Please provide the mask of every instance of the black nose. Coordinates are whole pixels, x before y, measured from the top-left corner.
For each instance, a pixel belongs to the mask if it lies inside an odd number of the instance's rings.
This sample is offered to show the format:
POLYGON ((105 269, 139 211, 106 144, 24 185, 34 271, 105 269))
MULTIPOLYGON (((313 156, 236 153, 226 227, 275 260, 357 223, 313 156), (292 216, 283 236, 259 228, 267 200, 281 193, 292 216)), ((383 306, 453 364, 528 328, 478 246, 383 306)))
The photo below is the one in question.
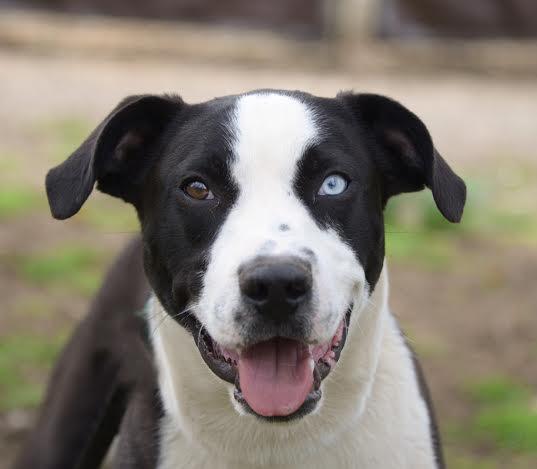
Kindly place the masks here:
POLYGON ((259 257, 239 268, 239 284, 244 301, 254 306, 260 314, 278 322, 284 321, 295 312, 299 305, 309 298, 312 284, 311 266, 300 258, 288 256, 259 257))

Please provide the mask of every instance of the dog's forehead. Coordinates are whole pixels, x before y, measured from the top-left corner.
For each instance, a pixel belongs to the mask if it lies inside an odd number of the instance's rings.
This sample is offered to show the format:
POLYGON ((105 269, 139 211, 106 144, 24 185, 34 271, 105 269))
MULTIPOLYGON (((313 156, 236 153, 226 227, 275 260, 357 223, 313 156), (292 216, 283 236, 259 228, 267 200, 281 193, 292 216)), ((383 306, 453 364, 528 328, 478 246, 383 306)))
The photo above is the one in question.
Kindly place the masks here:
POLYGON ((319 139, 319 132, 314 109, 298 96, 269 92, 263 92, 241 96, 237 99, 229 124, 233 142, 233 156, 232 171, 234 179, 243 187, 254 186, 259 190, 265 181, 278 181, 283 185, 288 185, 292 180, 297 170, 298 163, 304 154, 305 150, 319 139))

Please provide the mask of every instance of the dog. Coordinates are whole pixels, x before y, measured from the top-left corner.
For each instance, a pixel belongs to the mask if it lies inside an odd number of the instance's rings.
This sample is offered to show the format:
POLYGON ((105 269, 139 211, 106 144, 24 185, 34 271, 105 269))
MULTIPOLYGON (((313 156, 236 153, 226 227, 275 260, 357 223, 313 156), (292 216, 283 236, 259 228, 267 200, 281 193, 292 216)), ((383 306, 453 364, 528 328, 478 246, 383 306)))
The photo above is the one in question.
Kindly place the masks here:
POLYGON ((53 217, 66 220, 78 211, 95 187, 136 207, 142 235, 131 243, 111 270, 88 315, 76 331, 54 370, 40 418, 18 461, 18 468, 98 467, 117 433, 114 467, 143 469, 210 468, 444 468, 442 450, 431 404, 421 369, 389 308, 383 213, 388 200, 397 194, 429 188, 442 215, 451 222, 460 222, 466 198, 466 186, 437 152, 425 124, 403 105, 385 96, 344 91, 333 98, 317 97, 300 91, 260 90, 192 105, 175 95, 141 95, 125 98, 67 160, 47 173, 46 188, 53 217))

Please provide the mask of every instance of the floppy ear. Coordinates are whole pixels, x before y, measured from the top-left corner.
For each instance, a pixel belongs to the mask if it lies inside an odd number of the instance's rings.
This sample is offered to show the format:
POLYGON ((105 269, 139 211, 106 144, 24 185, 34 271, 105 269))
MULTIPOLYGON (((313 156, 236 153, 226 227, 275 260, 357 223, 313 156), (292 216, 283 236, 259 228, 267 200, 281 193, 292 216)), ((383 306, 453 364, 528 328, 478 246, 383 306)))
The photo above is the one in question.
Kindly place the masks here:
POLYGON ((345 93, 338 96, 351 110, 361 125, 365 126, 367 132, 371 133, 380 151, 375 152, 375 161, 383 180, 383 201, 385 205, 389 197, 405 192, 419 191, 426 186, 431 189, 436 205, 444 217, 451 222, 459 222, 462 216, 466 198, 466 187, 462 179, 455 174, 434 147, 429 133, 423 122, 413 113, 397 102, 386 97, 373 94, 359 94, 345 93))
POLYGON ((166 96, 141 95, 127 97, 116 107, 67 160, 49 171, 46 178, 46 189, 52 215, 58 219, 65 219, 77 213, 92 191, 96 181, 100 190, 136 205, 139 194, 136 189, 143 180, 155 155, 151 148, 171 118, 183 108, 184 104, 180 97, 166 96))

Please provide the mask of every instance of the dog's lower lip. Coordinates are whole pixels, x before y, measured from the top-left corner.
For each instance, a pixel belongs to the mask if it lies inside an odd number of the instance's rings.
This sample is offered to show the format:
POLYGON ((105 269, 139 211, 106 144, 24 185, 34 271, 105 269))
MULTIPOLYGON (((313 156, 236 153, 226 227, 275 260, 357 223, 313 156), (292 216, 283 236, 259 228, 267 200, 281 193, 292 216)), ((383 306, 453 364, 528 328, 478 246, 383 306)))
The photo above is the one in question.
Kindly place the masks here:
POLYGON ((223 356, 220 348, 214 341, 197 320, 188 328, 192 334, 198 347, 200 354, 211 371, 222 380, 235 385, 234 397, 243 407, 246 411, 255 415, 260 418, 271 421, 287 421, 299 418, 309 413, 314 409, 322 394, 320 387, 322 381, 330 373, 331 369, 338 360, 345 343, 349 321, 352 310, 352 304, 348 309, 343 321, 344 326, 341 337, 336 347, 330 348, 332 364, 328 363, 323 357, 315 362, 313 386, 305 401, 299 409, 289 415, 274 417, 265 417, 258 414, 250 407, 242 395, 240 387, 238 368, 237 362, 231 358, 223 356))

